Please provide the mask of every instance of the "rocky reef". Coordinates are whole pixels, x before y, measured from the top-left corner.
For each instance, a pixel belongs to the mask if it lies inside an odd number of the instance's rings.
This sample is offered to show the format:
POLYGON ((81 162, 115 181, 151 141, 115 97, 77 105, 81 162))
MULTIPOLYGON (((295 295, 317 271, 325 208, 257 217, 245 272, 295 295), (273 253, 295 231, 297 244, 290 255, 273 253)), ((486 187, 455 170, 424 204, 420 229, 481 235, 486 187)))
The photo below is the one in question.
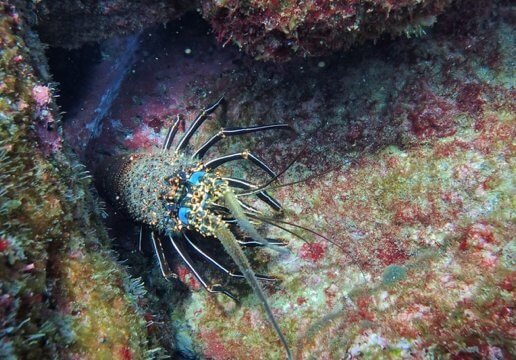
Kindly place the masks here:
MULTIPOLYGON (((105 41, 95 51, 102 54, 87 70, 77 97, 65 105, 66 115, 61 115, 54 96, 70 86, 70 76, 48 67, 38 33, 58 45, 66 25, 58 31, 42 22, 31 30, 33 16, 46 2, 8 4, 0 1, 2 33, 0 103, 1 218, 0 247, 0 357, 118 358, 123 359, 157 358, 166 354, 181 358, 234 359, 281 359, 285 353, 257 301, 244 282, 231 282, 196 258, 206 277, 228 284, 240 297, 240 303, 206 293, 179 259, 174 268, 180 280, 164 282, 154 259, 135 251, 136 227, 100 202, 86 168, 93 173, 103 157, 159 148, 171 123, 179 116, 185 129, 202 109, 223 94, 227 103, 205 123, 191 143, 198 146, 221 127, 288 122, 297 134, 274 133, 225 139, 211 151, 211 157, 250 148, 279 172, 297 156, 297 160, 281 178, 271 192, 283 205, 290 233, 276 227, 262 227, 265 234, 289 241, 287 255, 260 248, 245 250, 256 271, 280 279, 265 287, 273 311, 297 359, 388 358, 510 358, 514 352, 514 323, 515 243, 513 237, 515 103, 513 57, 514 10, 509 1, 404 1, 295 2, 291 1, 204 1, 197 4, 203 15, 189 14, 163 27, 149 28, 137 35, 105 41), (328 54, 375 37, 378 41, 323 57, 302 59, 306 56, 328 54), (358 26, 347 33, 344 21, 350 13, 358 26), (239 44, 250 56, 222 43, 229 40, 239 44), (379 36, 386 33, 411 35, 390 39, 379 36), (436 22, 424 32, 417 29, 431 22, 436 22), (256 57, 281 63, 255 62, 256 57), (323 35, 324 46, 313 41, 323 35)), ((226 171, 259 182, 266 179, 242 161, 228 166, 226 171)), ((47 51, 51 63, 66 64, 72 53, 47 51)), ((69 46, 92 38, 90 30, 77 28, 69 46)), ((116 9, 126 9, 123 1, 93 3, 118 4, 116 9)), ((105 34, 120 31, 105 25, 105 34)), ((82 47, 81 57, 94 52, 82 47)), ((153 22, 147 17, 137 27, 153 22)), ((150 1, 150 10, 162 3, 150 1)), ((214 247, 213 254, 225 259, 214 247)), ((136 18, 129 10, 122 14, 136 18)))
POLYGON ((129 277, 125 268, 118 263, 109 246, 109 240, 101 219, 102 210, 91 194, 91 176, 62 139, 61 116, 55 102, 55 83, 51 82, 41 44, 36 34, 30 30, 30 4, 0 1, 0 162, 1 166, 0 183, 0 353, 1 359, 86 358, 96 357, 125 359, 146 357, 149 352, 158 354, 162 350, 147 332, 143 297, 145 292, 141 280, 129 277))

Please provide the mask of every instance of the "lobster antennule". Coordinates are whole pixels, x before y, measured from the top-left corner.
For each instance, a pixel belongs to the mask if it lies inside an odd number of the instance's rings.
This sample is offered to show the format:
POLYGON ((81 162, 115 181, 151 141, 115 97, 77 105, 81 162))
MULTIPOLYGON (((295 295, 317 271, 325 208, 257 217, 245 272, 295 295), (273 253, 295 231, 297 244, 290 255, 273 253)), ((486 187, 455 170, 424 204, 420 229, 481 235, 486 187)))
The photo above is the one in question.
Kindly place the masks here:
MULTIPOLYGON (((291 360, 293 357, 285 337, 282 332, 275 318, 265 295, 246 257, 233 234, 226 225, 220 225, 215 229, 214 234, 222 244, 225 250, 237 265, 242 274, 252 289, 254 294, 258 297, 266 313, 268 318, 275 330, 279 338, 287 353, 287 358, 291 360)), ((225 196, 225 198, 235 196, 231 194, 229 196, 225 196)), ((231 192, 227 191, 225 195, 231 192)))
POLYGON ((262 236, 258 232, 252 224, 250 223, 245 214, 245 212, 234 193, 231 191, 226 191, 224 195, 225 204, 232 214, 237 221, 238 224, 242 231, 243 231, 250 237, 255 241, 261 244, 278 252, 283 253, 289 252, 285 249, 276 245, 272 244, 262 236))

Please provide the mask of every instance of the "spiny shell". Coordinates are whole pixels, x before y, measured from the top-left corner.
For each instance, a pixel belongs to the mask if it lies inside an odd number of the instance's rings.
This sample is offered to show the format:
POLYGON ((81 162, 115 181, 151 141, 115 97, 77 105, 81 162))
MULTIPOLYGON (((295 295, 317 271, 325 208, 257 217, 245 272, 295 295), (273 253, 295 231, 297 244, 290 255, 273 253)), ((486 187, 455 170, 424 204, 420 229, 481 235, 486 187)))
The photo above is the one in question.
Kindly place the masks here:
POLYGON ((98 175, 100 190, 116 208, 135 221, 141 223, 151 225, 158 230, 165 232, 176 226, 175 221, 170 218, 166 200, 164 196, 170 189, 169 178, 196 166, 184 156, 171 152, 155 153, 136 154, 110 158, 101 168, 103 172, 98 175))

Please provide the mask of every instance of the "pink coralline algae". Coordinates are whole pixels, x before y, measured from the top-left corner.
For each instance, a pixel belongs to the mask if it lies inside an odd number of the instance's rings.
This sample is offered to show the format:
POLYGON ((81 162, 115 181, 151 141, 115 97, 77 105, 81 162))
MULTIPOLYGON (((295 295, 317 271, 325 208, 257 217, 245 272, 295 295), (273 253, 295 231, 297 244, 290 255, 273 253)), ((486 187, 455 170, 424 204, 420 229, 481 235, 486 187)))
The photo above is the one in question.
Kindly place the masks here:
POLYGON ((37 132, 39 139, 40 145, 44 153, 48 155, 54 153, 60 149, 61 149, 63 139, 55 119, 54 111, 52 107, 52 90, 47 86, 41 85, 37 85, 32 88, 32 97, 37 106, 33 114, 37 125, 37 132))
POLYGON ((36 85, 32 90, 32 94, 35 101, 38 106, 42 107, 49 104, 51 100, 51 91, 48 86, 36 85))
POLYGON ((359 0, 332 1, 328 0, 295 1, 263 0, 244 1, 236 0, 222 1, 206 0, 202 2, 203 15, 212 25, 220 41, 224 44, 231 43, 235 44, 257 59, 280 61, 288 60, 293 56, 320 56, 340 50, 345 50, 358 43, 377 38, 385 33, 395 35, 404 33, 410 36, 421 31, 422 27, 432 24, 437 16, 450 4, 451 0, 406 0, 402 1, 382 0, 369 1, 359 0))
POLYGON ((411 131, 420 138, 424 138, 432 136, 443 137, 452 135, 455 131, 454 116, 458 112, 454 109, 454 105, 444 97, 439 97, 430 90, 426 84, 419 82, 410 85, 407 94, 410 101, 408 105, 409 109, 407 117, 410 123, 411 131))

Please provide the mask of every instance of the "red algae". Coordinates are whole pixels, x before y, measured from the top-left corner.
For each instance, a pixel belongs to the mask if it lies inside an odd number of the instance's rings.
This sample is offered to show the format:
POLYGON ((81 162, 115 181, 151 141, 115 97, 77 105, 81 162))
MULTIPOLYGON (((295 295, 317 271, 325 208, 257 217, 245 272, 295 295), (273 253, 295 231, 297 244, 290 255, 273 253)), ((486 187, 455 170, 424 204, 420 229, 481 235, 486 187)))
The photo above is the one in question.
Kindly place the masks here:
POLYGON ((433 136, 438 137, 447 137, 455 134, 455 119, 456 111, 453 103, 443 97, 436 95, 431 89, 426 81, 418 81, 405 87, 404 91, 406 92, 411 101, 404 104, 408 109, 406 116, 410 124, 411 131, 419 138, 425 138, 433 136))
POLYGON ((396 224, 403 225, 413 225, 418 223, 423 224, 428 223, 428 214, 423 213, 417 204, 413 204, 407 201, 403 201, 394 205, 395 210, 394 221, 396 224))
POLYGON ((175 272, 181 282, 187 285, 190 289, 194 291, 198 291, 201 289, 201 285, 191 272, 184 265, 180 265, 176 267, 175 272))
POLYGON ((375 257, 380 260, 380 261, 383 266, 387 266, 393 264, 403 264, 409 257, 408 255, 402 247, 401 248, 402 244, 398 244, 395 239, 390 239, 386 240, 381 240, 379 243, 379 247, 375 253, 375 257))
POLYGON ((304 244, 303 244, 300 250, 299 255, 302 259, 317 262, 322 258, 324 257, 325 251, 327 244, 317 243, 306 243, 304 244))
POLYGON ((232 343, 221 339, 215 331, 211 331, 207 333, 202 333, 201 336, 205 340, 206 344, 206 348, 204 352, 204 355, 209 358, 215 360, 225 360, 241 358, 242 354, 232 351, 232 343))
POLYGON ((119 349, 119 359, 122 360, 131 360, 134 358, 131 349, 128 347, 123 347, 119 349))
POLYGON ((478 84, 465 84, 459 93, 456 100, 459 110, 470 113, 476 115, 481 112, 482 108, 486 101, 482 97, 483 90, 482 85, 478 84))
POLYGON ((0 252, 4 252, 5 251, 9 248, 9 244, 7 240, 2 238, 0 238, 0 252))
POLYGON ((486 245, 495 243, 495 238, 493 232, 493 227, 485 224, 479 223, 481 224, 474 224, 468 227, 465 231, 459 247, 462 250, 467 250, 471 248, 474 248, 478 250, 482 250, 486 245))

